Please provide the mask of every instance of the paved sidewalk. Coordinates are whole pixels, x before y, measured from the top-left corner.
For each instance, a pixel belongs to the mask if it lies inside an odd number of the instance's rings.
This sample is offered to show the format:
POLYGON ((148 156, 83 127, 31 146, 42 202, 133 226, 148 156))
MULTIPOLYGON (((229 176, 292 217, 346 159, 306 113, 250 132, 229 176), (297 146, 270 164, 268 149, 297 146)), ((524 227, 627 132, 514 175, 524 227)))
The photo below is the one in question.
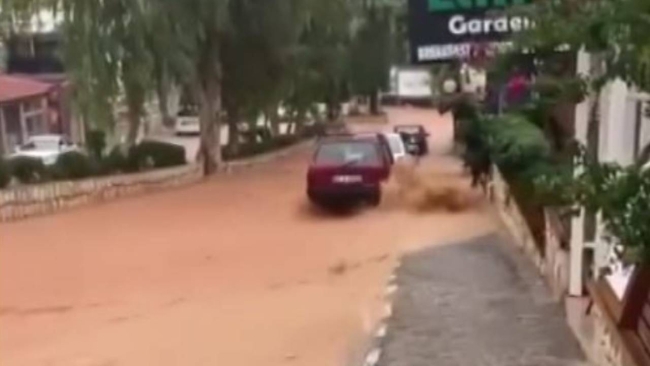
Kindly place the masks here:
POLYGON ((560 305, 552 301, 542 281, 523 258, 499 236, 491 235, 463 243, 430 249, 406 257, 397 273, 398 289, 393 307, 393 316, 389 319, 387 336, 383 341, 379 366, 539 366, 585 365, 584 357, 565 320, 560 305))

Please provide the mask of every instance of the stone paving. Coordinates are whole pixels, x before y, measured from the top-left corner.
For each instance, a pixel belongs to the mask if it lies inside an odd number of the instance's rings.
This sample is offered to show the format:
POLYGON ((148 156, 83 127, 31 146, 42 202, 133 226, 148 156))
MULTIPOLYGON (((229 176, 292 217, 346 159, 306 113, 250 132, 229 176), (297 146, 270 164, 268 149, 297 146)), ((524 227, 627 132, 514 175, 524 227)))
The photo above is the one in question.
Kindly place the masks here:
POLYGON ((584 356, 566 323, 560 304, 553 302, 544 284, 523 257, 500 236, 495 234, 463 243, 429 249, 405 257, 397 274, 398 288, 393 306, 393 315, 388 321, 388 332, 381 345, 382 352, 378 364, 384 366, 538 366, 585 365, 584 356))

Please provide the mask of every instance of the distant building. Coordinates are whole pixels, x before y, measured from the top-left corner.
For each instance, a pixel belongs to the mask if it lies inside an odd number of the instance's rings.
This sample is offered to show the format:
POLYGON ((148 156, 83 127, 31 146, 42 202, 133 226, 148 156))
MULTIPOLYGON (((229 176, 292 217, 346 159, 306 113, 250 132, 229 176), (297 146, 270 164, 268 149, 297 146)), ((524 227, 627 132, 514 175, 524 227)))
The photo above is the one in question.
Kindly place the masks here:
POLYGON ((0 152, 6 154, 11 152, 17 146, 25 142, 29 136, 54 132, 51 123, 50 115, 48 111, 48 99, 53 89, 51 84, 39 82, 28 78, 5 75, 0 75, 0 152))
POLYGON ((0 105, 5 114, 5 131, 0 133, 4 137, 3 146, 4 152, 10 151, 17 144, 21 143, 30 135, 41 133, 54 133, 67 135, 72 141, 81 142, 83 138, 83 129, 74 122, 71 111, 71 86, 66 76, 62 59, 62 36, 57 32, 12 35, 6 43, 6 74, 0 73, 0 105), (31 116, 32 111, 40 117, 31 116), (38 102, 39 108, 34 107, 38 102), (24 117, 25 121, 20 120, 24 117))

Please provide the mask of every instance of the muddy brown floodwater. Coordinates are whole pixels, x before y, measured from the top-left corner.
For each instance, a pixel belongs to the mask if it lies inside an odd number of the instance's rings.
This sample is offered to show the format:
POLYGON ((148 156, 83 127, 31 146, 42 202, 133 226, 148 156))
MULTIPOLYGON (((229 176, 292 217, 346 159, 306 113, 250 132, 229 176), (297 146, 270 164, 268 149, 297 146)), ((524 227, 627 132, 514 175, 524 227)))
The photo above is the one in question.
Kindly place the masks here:
MULTIPOLYGON (((407 210, 388 199, 382 207, 343 217, 313 213, 305 202, 305 171, 311 152, 307 149, 284 160, 186 188, 144 196, 0 226, 0 364, 4 366, 212 365, 249 366, 267 365, 330 366, 346 365, 357 355, 381 315, 383 287, 400 254, 422 246, 441 245, 490 231, 494 224, 483 208, 452 214, 441 211, 424 213, 407 210)), ((451 121, 431 111, 415 109, 389 109, 390 125, 366 123, 354 127, 365 130, 390 129, 392 124, 425 123, 432 133, 433 155, 422 161, 417 169, 462 186, 458 161, 446 156, 451 138, 451 121)))

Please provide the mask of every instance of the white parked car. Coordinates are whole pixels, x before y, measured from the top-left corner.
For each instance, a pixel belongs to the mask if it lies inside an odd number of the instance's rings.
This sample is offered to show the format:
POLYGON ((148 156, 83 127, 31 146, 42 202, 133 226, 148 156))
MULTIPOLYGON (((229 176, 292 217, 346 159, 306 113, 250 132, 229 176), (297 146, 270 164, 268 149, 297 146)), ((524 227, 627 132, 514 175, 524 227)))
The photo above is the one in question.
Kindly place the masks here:
POLYGON ((16 149, 16 152, 8 157, 10 158, 22 156, 33 157, 41 159, 45 165, 53 165, 61 154, 72 151, 80 151, 79 147, 71 143, 65 136, 56 134, 50 134, 46 135, 36 135, 29 137, 26 143, 16 149))
POLYGON ((196 135, 200 134, 200 123, 198 115, 198 111, 194 108, 184 108, 178 113, 175 124, 174 131, 176 135, 196 135))
POLYGON ((395 162, 397 162, 407 158, 408 155, 403 141, 400 135, 396 133, 382 133, 385 137, 389 144, 395 162))

